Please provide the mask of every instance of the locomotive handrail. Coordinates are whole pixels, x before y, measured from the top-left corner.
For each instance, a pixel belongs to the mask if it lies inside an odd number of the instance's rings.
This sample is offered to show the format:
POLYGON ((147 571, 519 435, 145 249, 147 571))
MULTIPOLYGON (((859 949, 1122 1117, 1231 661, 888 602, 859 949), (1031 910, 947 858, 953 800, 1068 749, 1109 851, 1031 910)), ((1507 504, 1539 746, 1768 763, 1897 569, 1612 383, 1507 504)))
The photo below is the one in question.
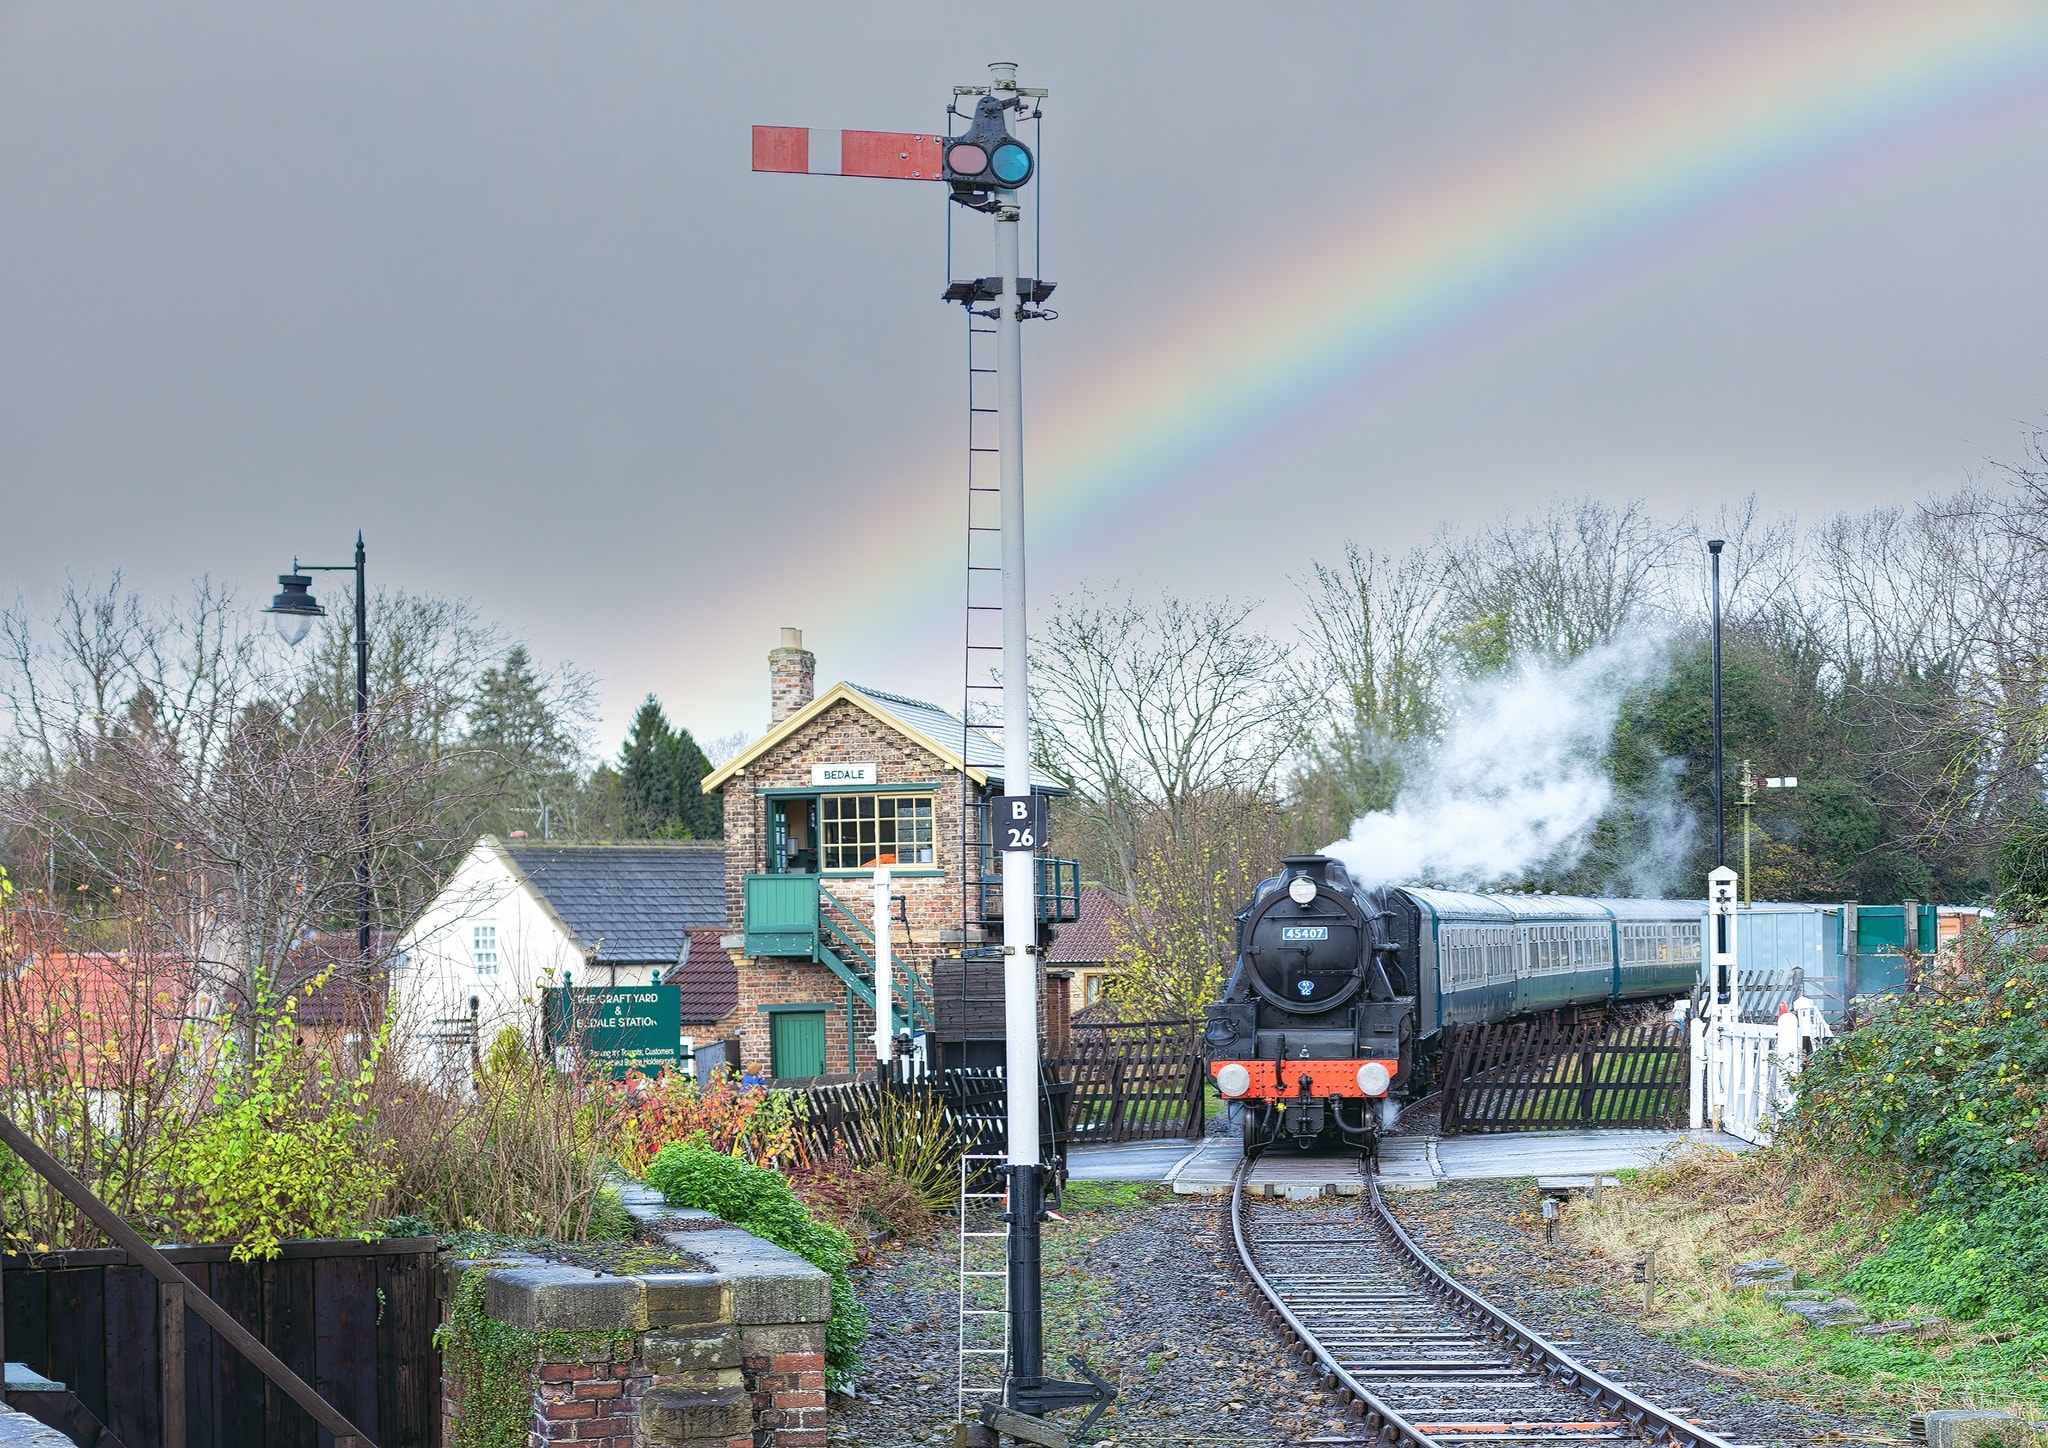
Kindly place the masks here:
POLYGON ((1406 1448, 1443 1448, 1433 1438, 1418 1429, 1359 1382, 1288 1307, 1257 1266, 1244 1234, 1242 1215, 1244 1177, 1251 1163, 1249 1158, 1241 1162, 1233 1179, 1231 1198, 1231 1226, 1241 1265, 1273 1310, 1338 1383, 1366 1408, 1365 1424, 1376 1443, 1402 1445, 1406 1448))
POLYGON ((1367 1186, 1378 1227, 1420 1272, 1429 1289, 1454 1309, 1479 1319, 1514 1350, 1542 1362, 1551 1381, 1577 1389, 1604 1411, 1618 1411, 1638 1428, 1685 1448, 1733 1448, 1725 1439, 1659 1407, 1588 1368, 1455 1279, 1408 1235, 1386 1206, 1376 1179, 1369 1176, 1367 1186))

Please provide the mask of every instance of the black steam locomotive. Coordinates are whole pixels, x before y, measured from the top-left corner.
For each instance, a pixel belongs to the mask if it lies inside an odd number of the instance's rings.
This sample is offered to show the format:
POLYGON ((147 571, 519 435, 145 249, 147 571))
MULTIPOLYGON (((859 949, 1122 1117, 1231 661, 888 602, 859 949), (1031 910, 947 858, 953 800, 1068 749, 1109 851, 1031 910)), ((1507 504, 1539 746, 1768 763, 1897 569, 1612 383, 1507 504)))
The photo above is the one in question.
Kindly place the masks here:
POLYGON ((1678 996, 1699 980, 1705 910, 1702 902, 1473 893, 1405 886, 1360 888, 1339 861, 1320 855, 1288 857, 1237 917, 1237 962, 1220 1001, 1207 1007, 1206 1039, 1211 1079, 1225 1098, 1243 1105, 1244 1143, 1249 1153, 1286 1138, 1306 1148, 1318 1141, 1339 1142, 1370 1154, 1405 1102, 1429 1090, 1445 1024, 1501 1020, 1563 1007, 1678 996))

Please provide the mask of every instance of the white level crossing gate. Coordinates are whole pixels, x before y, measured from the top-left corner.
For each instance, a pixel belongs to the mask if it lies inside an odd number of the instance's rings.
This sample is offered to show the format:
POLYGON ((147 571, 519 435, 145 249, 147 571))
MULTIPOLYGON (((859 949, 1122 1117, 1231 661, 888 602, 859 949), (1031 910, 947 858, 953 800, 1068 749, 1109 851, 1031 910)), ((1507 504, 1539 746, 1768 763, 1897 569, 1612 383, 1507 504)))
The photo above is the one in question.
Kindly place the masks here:
POLYGON ((1770 1143, 1774 1124, 1794 1105, 1796 1079, 1812 1050, 1833 1034, 1814 1002, 1802 996, 1781 1013, 1774 1025, 1744 1023, 1727 1012, 1710 1013, 1708 1019, 1691 1021, 1691 1126, 1697 1130, 1710 1126, 1757 1145, 1770 1143))

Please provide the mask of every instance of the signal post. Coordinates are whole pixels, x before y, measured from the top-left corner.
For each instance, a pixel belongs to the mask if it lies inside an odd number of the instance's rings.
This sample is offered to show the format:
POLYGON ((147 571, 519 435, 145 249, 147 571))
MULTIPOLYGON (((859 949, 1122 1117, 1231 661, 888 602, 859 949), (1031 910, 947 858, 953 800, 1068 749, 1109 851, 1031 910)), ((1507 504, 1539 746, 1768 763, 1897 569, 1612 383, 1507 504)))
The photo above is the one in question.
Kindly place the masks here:
MULTIPOLYGON (((1020 291, 1020 190, 1035 177, 1035 158, 1008 122, 1047 91, 1019 86, 1014 62, 991 63, 989 85, 954 87, 956 99, 976 97, 968 129, 949 136, 755 127, 754 170, 945 182, 952 202, 992 217, 996 284, 992 298, 975 283, 952 283, 948 300, 993 300, 996 326, 1001 550, 1004 794, 991 802, 1002 862, 1006 1099, 1008 1368, 1002 1407, 988 1407, 959 1441, 988 1440, 998 1431, 1035 1444, 1064 1444, 1067 1436, 1038 1415, 1084 1405, 1091 1410, 1075 1432, 1084 1433, 1115 1398, 1114 1389, 1075 1358, 1087 1382, 1057 1380, 1044 1371, 1040 1231, 1046 1216, 1039 1111, 1037 852, 1045 836, 1044 798, 1031 790, 1020 326, 1028 306, 1051 289, 1035 279, 1029 298, 1020 291)), ((874 1046, 882 1074, 890 1065, 886 1026, 878 1025, 874 1046)), ((886 877, 877 871, 877 910, 885 910, 886 877)))

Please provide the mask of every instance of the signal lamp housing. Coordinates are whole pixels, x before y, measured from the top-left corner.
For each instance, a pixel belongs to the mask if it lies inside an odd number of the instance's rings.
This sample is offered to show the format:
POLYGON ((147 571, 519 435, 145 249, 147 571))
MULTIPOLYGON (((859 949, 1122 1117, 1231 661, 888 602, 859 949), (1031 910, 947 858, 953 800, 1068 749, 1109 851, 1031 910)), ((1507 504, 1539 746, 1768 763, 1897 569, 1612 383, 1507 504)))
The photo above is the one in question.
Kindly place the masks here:
POLYGON ((1005 102, 993 96, 983 96, 978 102, 974 119, 966 133, 948 140, 943 152, 941 178, 951 186, 953 200, 974 209, 989 210, 996 206, 996 193, 1020 189, 1030 181, 1036 166, 1030 149, 1009 133, 1005 115, 1005 102))

